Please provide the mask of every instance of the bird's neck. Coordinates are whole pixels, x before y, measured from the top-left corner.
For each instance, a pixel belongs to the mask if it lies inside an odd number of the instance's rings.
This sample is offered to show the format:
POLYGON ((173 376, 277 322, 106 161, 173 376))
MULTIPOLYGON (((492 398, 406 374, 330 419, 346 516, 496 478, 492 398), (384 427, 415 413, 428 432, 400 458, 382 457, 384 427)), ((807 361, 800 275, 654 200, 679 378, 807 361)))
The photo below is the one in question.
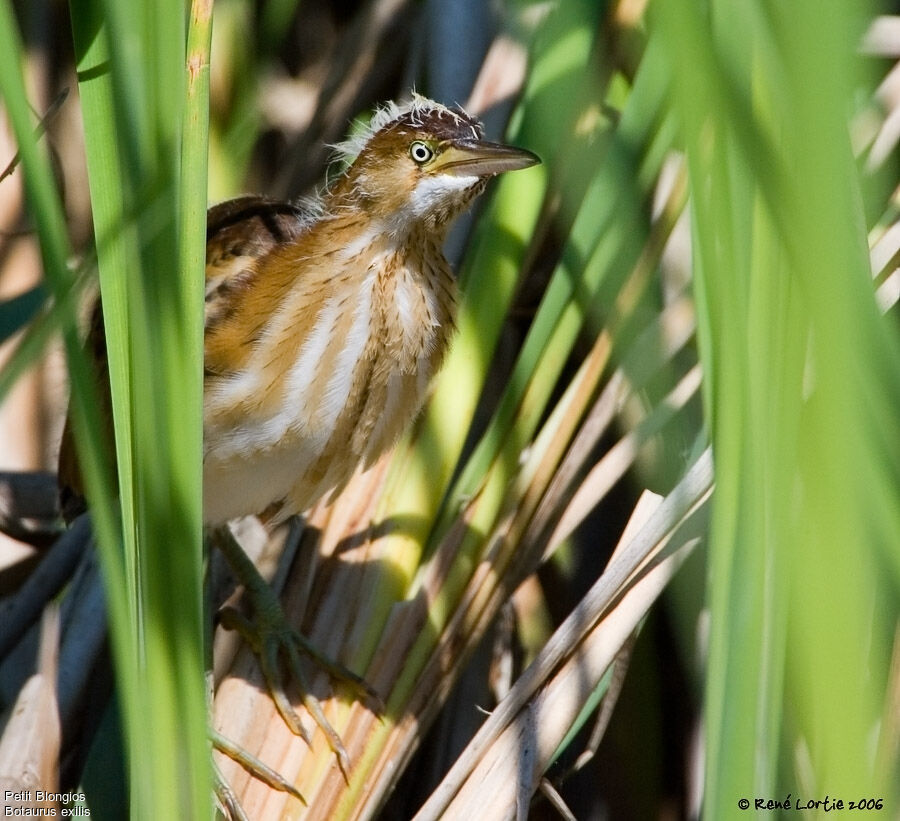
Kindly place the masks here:
POLYGON ((369 196, 345 178, 333 189, 325 194, 322 204, 322 212, 341 223, 356 225, 359 232, 378 237, 393 244, 401 251, 426 244, 435 244, 438 249, 442 247, 452 220, 457 211, 450 208, 429 210, 421 214, 405 197, 397 197, 392 200, 369 196))

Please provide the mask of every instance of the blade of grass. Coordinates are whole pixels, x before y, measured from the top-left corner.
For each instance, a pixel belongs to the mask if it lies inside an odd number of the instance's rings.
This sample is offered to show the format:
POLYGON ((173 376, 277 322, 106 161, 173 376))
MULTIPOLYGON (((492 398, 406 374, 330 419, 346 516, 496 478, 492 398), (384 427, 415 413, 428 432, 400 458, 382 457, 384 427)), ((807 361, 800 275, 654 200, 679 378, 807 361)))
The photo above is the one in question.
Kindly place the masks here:
POLYGON ((81 81, 110 370, 120 486, 136 638, 140 645, 131 668, 136 698, 124 700, 133 817, 205 817, 209 813, 210 783, 203 674, 200 530, 202 308, 205 189, 205 122, 209 28, 208 6, 191 17, 191 55, 186 65, 183 9, 178 2, 137 4, 126 11, 117 3, 72 2, 72 14, 81 81))
POLYGON ((896 338, 877 317, 866 259, 859 191, 845 120, 856 85, 852 33, 860 30, 862 4, 843 4, 839 13, 823 15, 815 3, 799 2, 789 10, 712 2, 709 16, 690 3, 656 4, 657 21, 675 76, 673 100, 687 148, 694 201, 694 239, 700 349, 706 375, 705 396, 716 456, 717 493, 710 556, 709 598, 712 630, 707 674, 705 815, 730 816, 737 796, 797 790, 802 774, 780 769, 784 710, 798 732, 789 742, 809 747, 814 790, 879 793, 864 752, 882 702, 890 619, 878 614, 896 611, 896 595, 874 569, 885 560, 896 570, 898 443, 892 417, 897 404, 896 338), (870 670, 864 685, 855 671, 870 670), (873 614, 869 601, 883 602, 873 614))

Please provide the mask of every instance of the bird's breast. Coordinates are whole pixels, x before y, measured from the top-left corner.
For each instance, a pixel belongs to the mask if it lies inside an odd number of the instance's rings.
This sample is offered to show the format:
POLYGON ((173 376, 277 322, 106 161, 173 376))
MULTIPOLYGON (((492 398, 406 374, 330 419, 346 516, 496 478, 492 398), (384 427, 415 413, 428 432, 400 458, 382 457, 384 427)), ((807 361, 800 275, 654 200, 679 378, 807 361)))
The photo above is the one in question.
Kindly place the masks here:
POLYGON ((430 380, 440 365, 453 325, 455 283, 441 254, 410 257, 389 249, 364 257, 364 264, 348 265, 304 279, 284 295, 257 337, 242 369, 208 382, 205 399, 204 486, 205 518, 210 524, 281 505, 283 515, 303 511, 320 497, 344 485, 360 463, 369 464, 390 447, 422 405, 430 380))

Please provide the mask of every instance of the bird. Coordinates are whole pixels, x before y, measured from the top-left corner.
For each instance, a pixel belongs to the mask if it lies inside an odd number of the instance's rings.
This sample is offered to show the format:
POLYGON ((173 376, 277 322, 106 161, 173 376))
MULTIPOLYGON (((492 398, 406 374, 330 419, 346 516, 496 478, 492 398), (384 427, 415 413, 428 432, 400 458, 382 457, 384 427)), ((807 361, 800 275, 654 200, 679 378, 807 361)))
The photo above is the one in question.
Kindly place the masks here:
POLYGON ((374 116, 367 135, 344 149, 357 155, 348 169, 314 206, 312 220, 293 206, 245 197, 214 207, 209 213, 205 345, 204 440, 204 519, 209 525, 264 511, 275 521, 307 509, 317 499, 342 489, 359 464, 368 466, 394 442, 419 409, 448 346, 454 324, 457 284, 441 248, 449 225, 483 189, 488 178, 500 172, 530 166, 537 160, 530 152, 484 141, 481 124, 465 113, 416 96, 406 107, 386 106, 374 116))
MULTIPOLYGON (((418 413, 453 335, 457 301, 457 282, 442 249, 449 227, 496 175, 533 166, 541 160, 528 150, 485 140, 483 125, 459 106, 446 106, 415 93, 405 104, 388 103, 376 109, 366 129, 337 148, 346 170, 311 200, 284 203, 262 196, 244 196, 211 207, 207 220, 203 411, 203 519, 254 602, 254 612, 270 615, 262 626, 233 611, 222 622, 241 631, 257 652, 278 709, 296 734, 305 734, 277 676, 279 655, 298 677, 297 652, 311 654, 319 664, 371 694, 362 679, 319 656, 297 632, 271 615, 281 605, 226 529, 226 522, 252 514, 273 525, 341 492, 357 469, 371 466, 396 441, 418 413)), ((68 425, 61 446, 59 475, 63 510, 77 511, 82 489, 68 425)), ((106 368, 102 318, 96 309, 87 345, 100 369, 106 368)), ((327 736, 346 774, 346 753, 313 699, 304 693, 304 701, 327 736)))

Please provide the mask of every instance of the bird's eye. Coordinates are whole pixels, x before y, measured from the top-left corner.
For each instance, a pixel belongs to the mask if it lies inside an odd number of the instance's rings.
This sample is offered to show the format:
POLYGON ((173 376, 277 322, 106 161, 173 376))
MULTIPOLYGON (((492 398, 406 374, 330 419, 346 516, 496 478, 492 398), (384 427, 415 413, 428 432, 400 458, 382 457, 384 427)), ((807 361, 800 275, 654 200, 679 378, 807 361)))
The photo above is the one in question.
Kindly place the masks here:
POLYGON ((421 165, 429 161, 434 155, 433 150, 425 143, 421 141, 414 141, 410 146, 409 150, 410 156, 416 163, 421 165))

